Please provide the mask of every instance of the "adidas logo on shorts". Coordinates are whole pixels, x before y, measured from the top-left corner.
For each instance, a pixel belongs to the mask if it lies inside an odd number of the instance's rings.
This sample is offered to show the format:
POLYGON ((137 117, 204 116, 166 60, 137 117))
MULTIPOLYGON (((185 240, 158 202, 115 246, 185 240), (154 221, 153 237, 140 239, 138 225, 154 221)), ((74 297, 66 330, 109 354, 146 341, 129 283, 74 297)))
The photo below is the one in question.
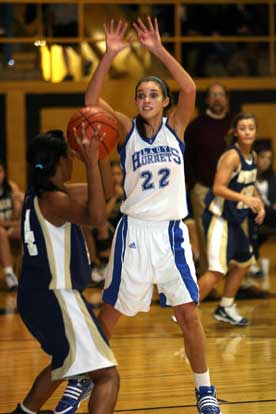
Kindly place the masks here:
POLYGON ((131 245, 130 243, 128 247, 134 249, 136 249, 136 245, 135 242, 132 242, 131 245))

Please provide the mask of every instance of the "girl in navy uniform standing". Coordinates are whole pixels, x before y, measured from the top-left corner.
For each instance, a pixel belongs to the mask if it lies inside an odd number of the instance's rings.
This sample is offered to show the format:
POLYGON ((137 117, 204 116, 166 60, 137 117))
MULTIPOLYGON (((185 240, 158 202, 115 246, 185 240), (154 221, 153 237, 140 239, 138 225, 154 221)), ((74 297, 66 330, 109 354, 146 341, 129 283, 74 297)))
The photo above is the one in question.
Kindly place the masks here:
MULTIPOLYGON (((89 259, 80 225, 102 225, 105 221, 105 203, 101 179, 98 166, 98 149, 101 137, 98 130, 93 140, 88 141, 83 127, 80 139, 75 135, 79 143, 82 157, 86 167, 87 185, 78 186, 65 183, 71 179, 72 169, 72 155, 61 131, 55 130, 37 136, 31 143, 28 149, 27 159, 32 169, 31 189, 25 197, 22 215, 22 235, 24 246, 22 269, 18 293, 18 309, 25 324, 34 337, 40 342, 42 349, 52 357, 51 363, 37 376, 31 389, 21 405, 20 403, 13 413, 37 413, 62 381, 67 378, 74 378, 71 382, 71 388, 67 390, 67 398, 74 403, 74 412, 78 408, 80 400, 88 397, 91 391, 91 379, 95 385, 89 401, 89 414, 112 414, 116 402, 119 385, 119 379, 116 368, 116 361, 104 335, 103 335, 91 308, 83 296, 82 291, 89 283, 91 271, 89 259), (78 376, 87 374, 78 381, 78 376)), ((69 412, 65 402, 63 408, 63 412, 69 412)))
POLYGON ((209 269, 198 281, 200 292, 200 299, 203 300, 222 277, 226 276, 225 280, 223 296, 214 313, 214 318, 234 325, 243 326, 248 325, 248 320, 240 315, 234 303, 235 296, 241 284, 243 278, 250 266, 255 260, 250 240, 249 213, 251 209, 255 216, 255 223, 261 224, 265 215, 264 205, 255 187, 257 174, 255 161, 256 155, 252 150, 252 146, 256 138, 256 120, 253 114, 242 112, 235 117, 228 135, 231 145, 219 160, 213 187, 206 196, 206 208, 203 216, 203 220, 207 241, 207 250, 209 269))

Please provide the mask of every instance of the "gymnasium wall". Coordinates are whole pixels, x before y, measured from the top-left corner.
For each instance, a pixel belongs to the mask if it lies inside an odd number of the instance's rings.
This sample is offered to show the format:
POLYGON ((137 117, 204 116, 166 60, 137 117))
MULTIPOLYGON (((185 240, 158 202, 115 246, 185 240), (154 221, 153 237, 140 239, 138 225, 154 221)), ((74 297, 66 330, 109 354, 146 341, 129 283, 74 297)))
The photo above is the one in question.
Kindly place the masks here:
MULTIPOLYGON (((41 82, 0 82, 0 158, 6 158, 9 177, 18 183, 23 190, 27 186, 28 174, 25 159, 27 141, 41 131, 58 128, 66 130, 67 121, 76 109, 84 105, 84 93, 87 83, 80 82, 56 84, 41 82)), ((243 110, 255 112, 258 122, 258 137, 270 137, 273 141, 274 150, 276 150, 276 130, 275 126, 276 114, 276 83, 275 78, 263 78, 259 80, 247 79, 219 79, 230 90, 230 106, 233 113, 243 110)), ((106 82, 103 97, 115 108, 131 116, 135 115, 134 95, 135 81, 131 80, 110 80, 106 82)), ((197 106, 195 114, 204 108, 204 93, 207 87, 213 80, 209 79, 205 81, 200 80, 197 84, 197 106)), ((84 179, 84 170, 81 162, 76 161, 75 170, 73 180, 78 181, 84 179)), ((176 84, 172 80, 169 84, 172 90, 177 94, 176 84)), ((111 157, 117 157, 114 152, 111 157)))

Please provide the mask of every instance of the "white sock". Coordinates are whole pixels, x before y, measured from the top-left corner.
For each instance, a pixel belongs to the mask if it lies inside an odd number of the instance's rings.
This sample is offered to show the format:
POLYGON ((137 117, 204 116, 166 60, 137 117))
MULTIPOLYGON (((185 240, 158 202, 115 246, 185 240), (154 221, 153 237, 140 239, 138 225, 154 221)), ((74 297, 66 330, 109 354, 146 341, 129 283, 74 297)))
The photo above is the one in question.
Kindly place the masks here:
POLYGON ((36 414, 37 412, 32 411, 27 408, 22 404, 24 403, 20 403, 20 406, 22 410, 28 414, 36 414))
POLYGON ((6 266, 8 267, 4 267, 3 270, 5 274, 9 274, 13 273, 13 270, 11 266, 6 266))
POLYGON ((197 373, 193 372, 195 385, 198 390, 200 389, 198 388, 202 386, 206 386, 210 387, 211 385, 210 379, 209 368, 206 372, 202 373, 197 373))
POLYGON ((225 307, 229 307, 233 305, 234 303, 234 298, 232 297, 222 297, 220 302, 220 306, 225 307))

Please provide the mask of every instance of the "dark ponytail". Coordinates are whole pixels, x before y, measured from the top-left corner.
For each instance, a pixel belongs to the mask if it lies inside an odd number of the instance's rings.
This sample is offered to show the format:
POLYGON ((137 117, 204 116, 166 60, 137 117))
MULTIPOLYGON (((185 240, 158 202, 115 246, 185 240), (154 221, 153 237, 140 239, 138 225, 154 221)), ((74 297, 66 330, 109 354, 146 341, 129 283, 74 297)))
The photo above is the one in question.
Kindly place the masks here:
POLYGON ((31 167, 31 186, 33 191, 39 196, 46 191, 61 191, 58 187, 52 183, 51 178, 55 175, 57 164, 61 156, 67 157, 68 153, 68 145, 61 130, 51 130, 45 133, 37 135, 31 142, 28 148, 27 155, 27 161, 31 167))
MULTIPOLYGON (((165 81, 160 78, 153 76, 146 76, 139 80, 136 86, 135 91, 135 99, 137 96, 137 92, 140 85, 144 82, 155 82, 160 88, 164 99, 169 98, 169 104, 164 108, 163 112, 165 116, 169 110, 173 105, 173 98, 170 89, 168 85, 165 81)), ((146 126, 147 122, 139 113, 136 118, 136 126, 139 133, 141 137, 146 137, 146 126)))

